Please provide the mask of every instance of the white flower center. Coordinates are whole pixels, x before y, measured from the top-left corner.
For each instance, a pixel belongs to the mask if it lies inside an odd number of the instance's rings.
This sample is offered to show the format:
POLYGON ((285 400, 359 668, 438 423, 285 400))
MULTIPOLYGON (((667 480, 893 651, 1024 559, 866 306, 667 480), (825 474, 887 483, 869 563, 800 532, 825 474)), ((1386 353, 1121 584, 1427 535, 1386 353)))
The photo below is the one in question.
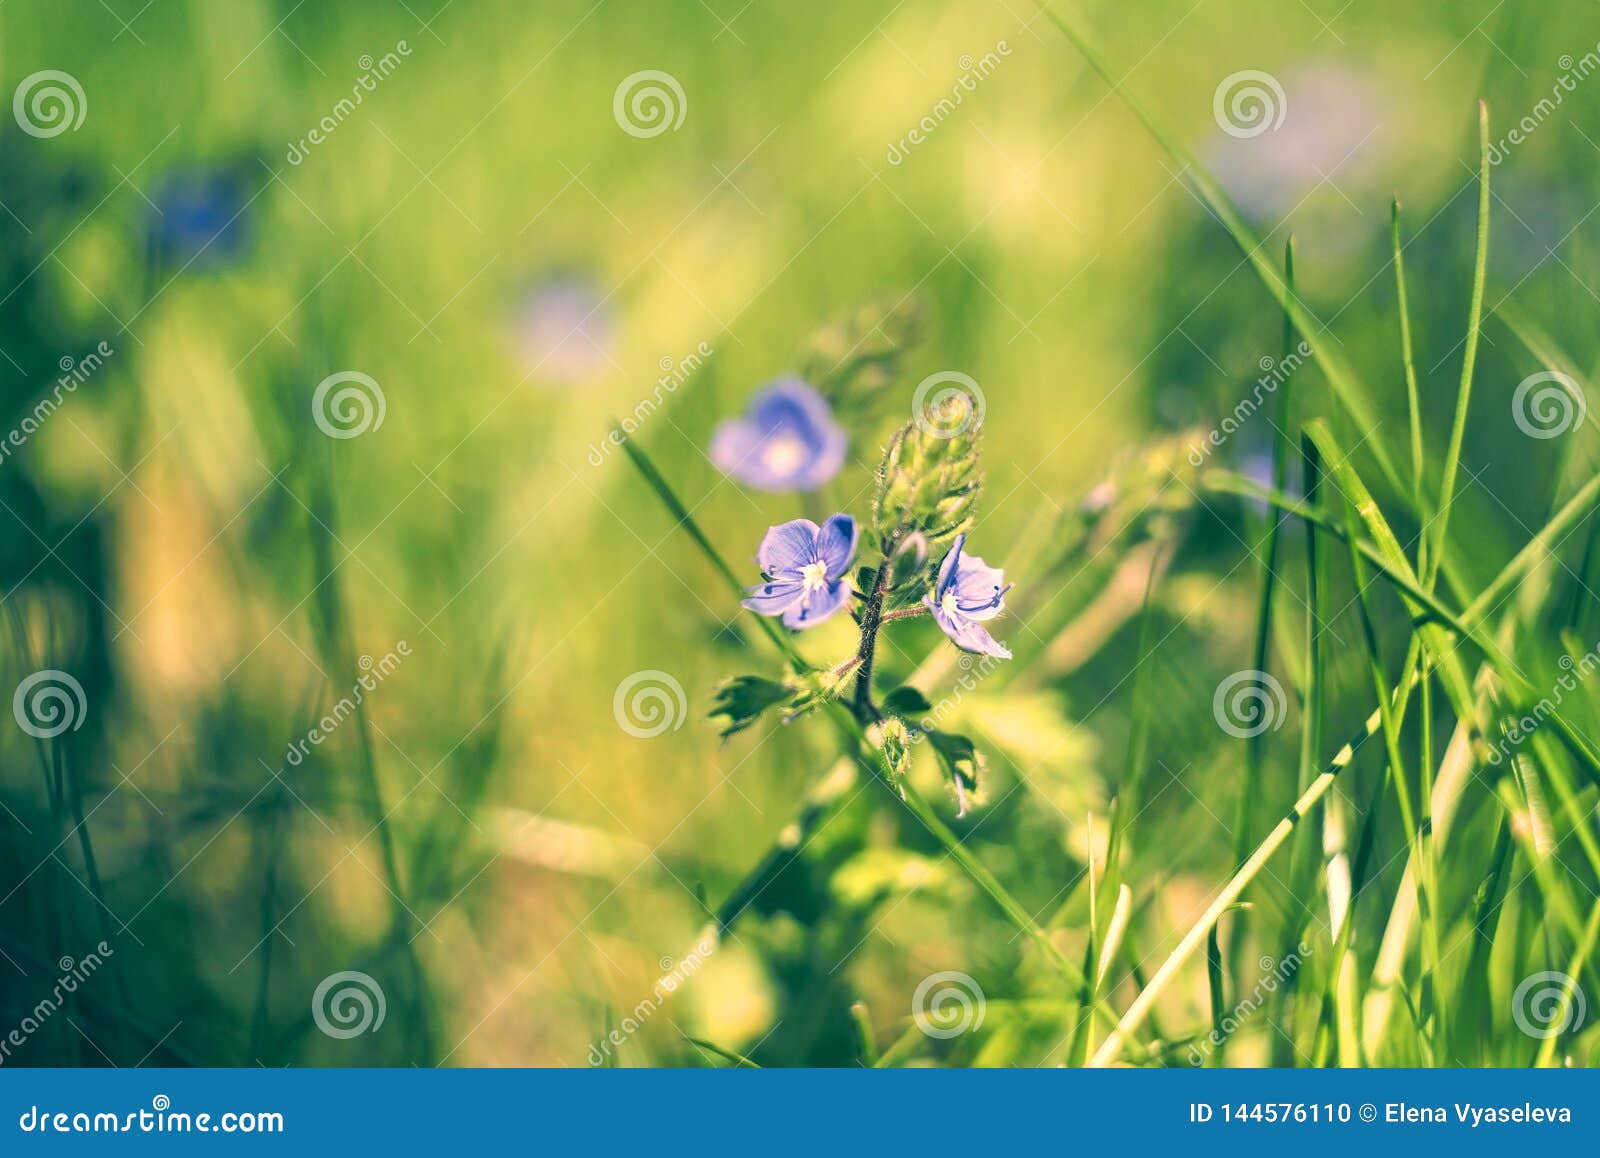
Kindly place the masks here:
POLYGON ((953 588, 946 591, 941 598, 940 605, 942 611, 948 615, 955 615, 958 611, 958 599, 955 591, 953 588))
POLYGON ((819 560, 805 565, 801 569, 802 582, 807 593, 824 588, 827 582, 827 564, 823 561, 819 560))
POLYGON ((806 451, 805 442, 794 434, 778 434, 765 441, 761 454, 762 461, 767 469, 778 475, 792 474, 803 463, 806 451))

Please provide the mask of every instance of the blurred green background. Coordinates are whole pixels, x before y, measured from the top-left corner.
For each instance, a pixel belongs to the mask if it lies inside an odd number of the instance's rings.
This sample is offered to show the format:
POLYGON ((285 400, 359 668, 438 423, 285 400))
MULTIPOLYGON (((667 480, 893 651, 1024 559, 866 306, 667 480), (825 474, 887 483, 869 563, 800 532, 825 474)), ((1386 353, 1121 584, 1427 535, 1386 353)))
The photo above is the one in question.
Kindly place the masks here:
MULTIPOLYGON (((659 396, 636 435, 746 582, 766 526, 815 511, 866 514, 878 452, 922 377, 955 368, 982 384, 988 480, 973 546, 1034 596, 997 634, 1060 659, 969 700, 990 759, 989 805, 957 827, 1031 911, 1048 914, 1080 877, 1125 745, 1138 609, 1108 569, 1083 577, 1038 539, 1142 447, 1230 412, 1279 345, 1279 314, 1175 164, 1028 0, 792 4, 231 0, 12 0, 0 8, 0 63, 8 94, 41 69, 70 73, 84 95, 82 125, 49 137, 0 124, 0 412, 12 430, 98 342, 113 351, 0 466, 5 689, 42 667, 70 671, 86 691, 83 726, 48 743, 0 728, 0 1013, 12 1025, 103 938, 112 964, 8 1059, 14 1063, 579 1065, 689 952, 712 910, 768 855, 838 751, 826 725, 761 726, 723 743, 703 714, 722 675, 773 666, 730 631, 737 604, 605 436, 608 422, 659 396), (851 428, 850 466, 814 502, 744 489, 705 458, 710 432, 761 384, 800 367, 825 329, 915 301, 921 325, 875 415, 851 428), (369 375, 384 395, 383 423, 354 438, 327 438, 313 416, 317 384, 343 370, 369 375), (348 1039, 318 1031, 313 992, 346 969, 377 980, 387 1008, 381 1029, 348 1039), (668 72, 683 90, 681 125, 650 137, 624 132, 613 99, 627 76, 668 72), (641 738, 617 725, 618 685, 636 671, 667 672, 686 694, 671 730, 641 738), (298 764, 285 754, 402 640, 410 653, 298 764), (896 163, 890 152, 988 53, 998 63, 896 163), (703 344, 712 351, 681 387, 655 385, 703 344)), ((1274 257, 1295 231, 1301 291, 1366 379, 1385 426, 1346 434, 1406 445, 1387 230, 1390 194, 1405 201, 1420 368, 1435 455, 1447 430, 1470 282, 1478 97, 1488 98, 1498 137, 1600 40, 1593 4, 1081 0, 1066 8, 1232 193, 1274 257), (1287 97, 1282 127, 1251 139, 1220 132, 1211 99, 1225 76, 1265 69, 1287 97)), ((883 1042, 900 1036, 919 981, 942 969, 979 977, 990 1000, 989 1033, 918 1054, 952 1064, 1056 1061, 1061 1037, 1011 930, 883 805, 862 797, 756 898, 716 952, 614 1052, 622 1064, 725 1064, 686 1035, 774 1064, 856 1064, 855 1001, 883 1042)), ((1479 547, 1482 583, 1543 519, 1558 459, 1511 427, 1509 394, 1536 365, 1495 314, 1514 304, 1586 369, 1595 359, 1597 84, 1587 79, 1496 170, 1488 322, 1455 536, 1479 547)), ((1140 953, 1166 948, 1230 867, 1239 747, 1211 726, 1211 692, 1250 652, 1259 510, 1202 503, 1186 484, 1165 497, 1181 548, 1155 609, 1151 811, 1164 840, 1134 849, 1140 953)), ((883 664, 904 674, 942 644, 920 625, 897 636, 883 664)), ((1252 472, 1272 432, 1258 423, 1218 460, 1252 472)), ((801 639, 818 662, 851 646, 842 621, 801 639)), ((1180 1024, 1204 1010, 1203 970, 1169 999, 1180 1024)), ((1150 565, 1141 507, 1117 559, 1150 565)), ((1325 384, 1308 370, 1297 406, 1332 415, 1325 384)), ((1369 686, 1331 714, 1340 735, 1369 710, 1369 686)), ((1263 817, 1293 799, 1292 773, 1270 781, 1263 817)), ((1264 1062, 1279 1048, 1263 1033, 1232 1056, 1264 1062)), ((1356 648, 1336 668, 1355 693, 1366 677, 1356 648)), ((1377 854, 1393 889, 1399 836, 1377 854)))

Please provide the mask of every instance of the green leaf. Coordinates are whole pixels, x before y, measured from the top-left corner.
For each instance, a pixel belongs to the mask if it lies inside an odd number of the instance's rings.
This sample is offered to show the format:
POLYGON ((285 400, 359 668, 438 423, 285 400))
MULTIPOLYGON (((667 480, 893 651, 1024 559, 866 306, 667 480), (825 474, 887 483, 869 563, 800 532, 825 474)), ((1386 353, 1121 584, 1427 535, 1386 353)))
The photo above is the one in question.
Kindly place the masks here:
POLYGON ((783 683, 754 676, 737 676, 724 681, 714 692, 714 705, 707 717, 727 716, 728 723, 719 734, 726 738, 754 724, 767 709, 794 698, 794 689, 783 683))
POLYGON ((959 808, 958 815, 966 815, 968 793, 975 793, 979 786, 979 778, 984 766, 984 760, 969 738, 962 735, 929 729, 924 733, 932 745, 940 763, 951 780, 956 793, 959 808))
POLYGON ((924 715, 931 710, 932 706, 921 691, 909 685, 904 685, 893 690, 884 698, 882 706, 885 712, 892 715, 916 718, 924 715))

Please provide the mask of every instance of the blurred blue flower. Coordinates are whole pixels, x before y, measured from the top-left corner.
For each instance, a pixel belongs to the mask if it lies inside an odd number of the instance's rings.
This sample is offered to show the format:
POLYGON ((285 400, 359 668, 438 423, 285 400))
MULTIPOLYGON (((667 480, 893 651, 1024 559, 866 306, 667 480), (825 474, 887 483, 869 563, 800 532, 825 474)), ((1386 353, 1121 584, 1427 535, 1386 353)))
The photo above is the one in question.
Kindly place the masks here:
POLYGON ((755 394, 744 416, 721 423, 714 432, 710 450, 711 461, 720 469, 749 486, 768 491, 812 491, 834 478, 844 464, 848 438, 834 419, 828 403, 813 387, 796 377, 778 379, 755 394))
POLYGON ((1267 116, 1283 114, 1281 127, 1255 135, 1241 136, 1220 128, 1207 151, 1210 168, 1243 214, 1258 225, 1275 227, 1286 214, 1294 216, 1297 233, 1309 230, 1316 239, 1337 242, 1351 231, 1371 232, 1374 222, 1387 221, 1381 213, 1363 215, 1353 207, 1372 195, 1398 143, 1389 102, 1375 75, 1340 63, 1318 60, 1283 75, 1281 102, 1273 96, 1267 116))
POLYGON ((820 527, 808 519, 798 519, 771 527, 760 545, 757 558, 766 582, 748 588, 742 606, 761 615, 782 616, 786 626, 796 630, 812 627, 827 619, 846 604, 851 588, 843 579, 855 554, 858 532, 854 518, 846 514, 835 514, 820 527))
POLYGON ((1013 654, 992 637, 982 624, 998 615, 1003 608, 1003 598, 1013 585, 1004 584, 1003 570, 990 567, 979 557, 962 554, 966 535, 959 536, 941 564, 934 591, 923 598, 941 629, 957 646, 967 651, 1009 660, 1013 654))
POLYGON ((535 284, 521 296, 514 319, 515 339, 528 373, 564 385, 576 385, 599 376, 612 361, 616 338, 615 325, 605 296, 593 283, 577 275, 561 275, 535 284))
POLYGON ((247 211, 247 202, 238 173, 227 169, 197 169, 168 174, 154 189, 148 231, 153 250, 163 263, 201 269, 216 269, 235 264, 247 254, 251 240, 250 217, 247 211))

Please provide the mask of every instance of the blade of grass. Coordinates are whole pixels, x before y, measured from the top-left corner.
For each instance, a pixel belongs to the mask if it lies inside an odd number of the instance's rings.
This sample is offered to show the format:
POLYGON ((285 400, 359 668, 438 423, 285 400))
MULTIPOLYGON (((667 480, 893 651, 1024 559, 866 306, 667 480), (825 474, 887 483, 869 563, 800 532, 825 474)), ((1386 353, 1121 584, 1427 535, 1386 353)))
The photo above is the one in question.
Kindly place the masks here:
POLYGON ((1471 395, 1480 334, 1488 249, 1490 181, 1489 124, 1487 103, 1480 100, 1478 121, 1480 149, 1478 220, 1472 292, 1462 369, 1454 415, 1444 463, 1438 512, 1434 521, 1435 541, 1428 569, 1423 572, 1425 586, 1431 591, 1437 579, 1439 564, 1445 553, 1462 447, 1471 395))
MULTIPOLYGON (((1267 672, 1270 659, 1273 598, 1277 582, 1277 557, 1285 515, 1269 507, 1260 592, 1258 597, 1252 670, 1267 672)), ((1248 852, 1254 827, 1253 807, 1260 791, 1262 765, 1267 729, 1253 729, 1247 741, 1245 777, 1240 794, 1234 833, 1234 866, 1241 864, 1248 852)), ((1292 437, 1287 433, 1291 385, 1293 380, 1292 345, 1294 334, 1293 319, 1286 311, 1283 320, 1283 354, 1281 363, 1291 366, 1280 388, 1277 429, 1272 455, 1273 487, 1286 492, 1290 457, 1293 452, 1292 437)), ((1294 292, 1294 250, 1292 235, 1285 247, 1284 278, 1289 294, 1294 292)), ((1242 941, 1246 920, 1235 920, 1235 935, 1242 941)))
MULTIPOLYGON (((1427 526, 1429 518, 1424 496, 1424 448, 1419 387, 1414 363, 1412 333, 1405 276, 1400 223, 1401 203, 1397 195, 1391 202, 1391 240, 1396 283, 1403 368, 1407 397, 1412 459, 1412 498, 1420 524, 1427 526)), ((1426 570, 1426 535, 1419 536, 1417 568, 1420 574, 1426 570)))

